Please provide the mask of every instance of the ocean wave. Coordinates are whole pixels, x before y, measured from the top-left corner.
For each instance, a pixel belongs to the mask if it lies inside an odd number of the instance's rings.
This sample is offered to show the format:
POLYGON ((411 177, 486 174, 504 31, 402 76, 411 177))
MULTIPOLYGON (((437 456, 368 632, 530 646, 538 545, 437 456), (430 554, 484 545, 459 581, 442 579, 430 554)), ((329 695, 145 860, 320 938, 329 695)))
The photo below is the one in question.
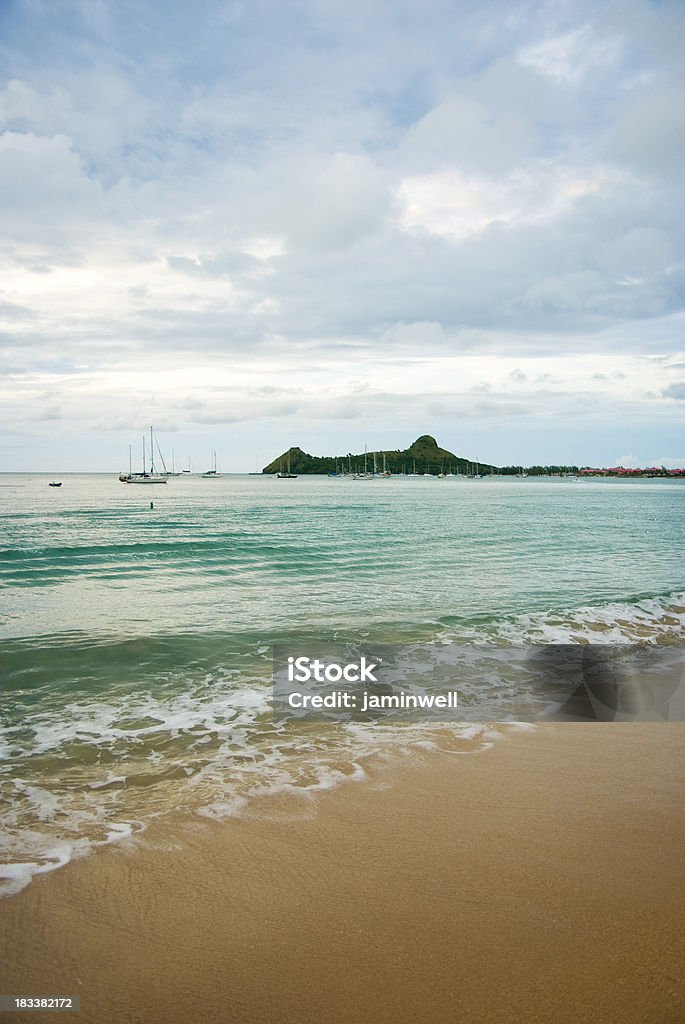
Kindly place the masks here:
POLYGON ((682 643, 685 636, 685 592, 677 591, 661 595, 638 595, 626 601, 615 601, 600 605, 587 604, 574 608, 561 608, 486 621, 466 621, 445 623, 437 636, 444 642, 504 642, 518 644, 557 644, 590 643, 613 644, 640 643, 659 644, 682 643))
MULTIPOLYGON (((438 749, 456 754, 486 750, 514 725, 495 727, 478 723, 278 723, 270 715, 270 647, 256 631, 248 637, 187 635, 155 638, 49 637, 3 643, 11 682, 0 729, 0 894, 15 894, 36 875, 51 871, 94 848, 139 836, 153 820, 177 810, 211 819, 243 815, 262 798, 285 792, 310 798, 335 786, 365 778, 370 764, 438 749), (61 661, 65 657, 50 686, 50 666, 61 661)), ((482 621, 455 618, 421 626, 406 624, 366 627, 365 636, 376 641, 438 644, 682 644, 685 621, 685 593, 636 596, 635 600, 568 608, 482 621)), ((494 662, 484 679, 495 695, 501 682, 494 662)))

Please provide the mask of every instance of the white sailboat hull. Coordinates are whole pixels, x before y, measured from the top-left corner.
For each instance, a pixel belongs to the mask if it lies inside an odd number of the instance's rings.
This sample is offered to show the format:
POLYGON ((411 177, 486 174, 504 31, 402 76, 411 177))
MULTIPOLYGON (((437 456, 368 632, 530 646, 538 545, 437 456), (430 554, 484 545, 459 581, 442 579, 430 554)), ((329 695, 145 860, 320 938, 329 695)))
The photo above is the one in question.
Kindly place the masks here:
POLYGON ((168 479, 160 477, 131 477, 124 481, 129 484, 166 484, 168 479))

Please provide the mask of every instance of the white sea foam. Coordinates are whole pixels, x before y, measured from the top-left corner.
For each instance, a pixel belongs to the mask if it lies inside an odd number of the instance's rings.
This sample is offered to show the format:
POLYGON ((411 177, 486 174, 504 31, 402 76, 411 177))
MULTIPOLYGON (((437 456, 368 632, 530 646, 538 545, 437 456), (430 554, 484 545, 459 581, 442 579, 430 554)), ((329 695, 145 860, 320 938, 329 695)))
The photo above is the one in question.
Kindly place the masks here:
MULTIPOLYGON (((458 637, 460 641, 490 642, 500 640, 515 644, 571 644, 580 642, 610 644, 682 642, 685 635, 685 592, 676 592, 665 598, 647 598, 633 603, 617 602, 601 605, 588 605, 573 609, 560 609, 521 615, 479 627, 459 628, 458 637)), ((445 629, 442 634, 443 639, 453 643, 455 636, 445 629)))
POLYGON ((27 862, 13 862, 0 865, 0 896, 13 895, 27 886, 35 875, 47 873, 64 866, 72 859, 74 849, 73 845, 63 841, 53 845, 48 845, 47 837, 40 835, 33 835, 34 848, 41 859, 27 862))

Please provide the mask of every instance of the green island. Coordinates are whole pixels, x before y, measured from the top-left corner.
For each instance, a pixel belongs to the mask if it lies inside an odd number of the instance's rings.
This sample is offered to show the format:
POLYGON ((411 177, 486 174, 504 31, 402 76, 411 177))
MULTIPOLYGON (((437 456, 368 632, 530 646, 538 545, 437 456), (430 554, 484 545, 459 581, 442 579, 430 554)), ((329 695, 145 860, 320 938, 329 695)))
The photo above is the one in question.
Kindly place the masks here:
POLYGON ((509 476, 567 476, 684 477, 685 470, 662 467, 650 467, 643 469, 625 468, 621 466, 608 468, 580 467, 576 465, 522 465, 498 466, 457 455, 439 446, 434 437, 424 434, 419 437, 406 449, 368 451, 364 453, 346 453, 333 456, 313 456, 296 446, 286 450, 262 469, 262 474, 290 473, 294 475, 320 475, 371 472, 397 474, 437 475, 442 473, 472 476, 492 475, 509 476))
POLYGON ((282 472, 288 469, 294 474, 358 473, 375 471, 379 473, 386 471, 393 474, 480 473, 496 472, 496 467, 458 456, 440 447, 431 435, 422 435, 405 450, 379 450, 362 453, 347 453, 334 456, 312 456, 298 447, 289 448, 261 470, 266 474, 282 472))

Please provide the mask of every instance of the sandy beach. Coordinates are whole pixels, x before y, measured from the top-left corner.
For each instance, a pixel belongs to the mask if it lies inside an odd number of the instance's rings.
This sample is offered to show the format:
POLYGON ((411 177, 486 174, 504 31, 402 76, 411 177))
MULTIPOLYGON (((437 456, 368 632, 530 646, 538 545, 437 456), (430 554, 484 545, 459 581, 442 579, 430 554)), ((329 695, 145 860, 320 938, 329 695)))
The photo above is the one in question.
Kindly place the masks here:
MULTIPOLYGON (((284 797, 248 817, 220 823, 166 822, 135 849, 109 848, 35 882, 1 907, 2 992, 10 994, 73 994, 81 997, 81 1012, 64 1018, 100 1024, 183 1022, 370 1022, 513 1022, 675 1024, 685 1018, 682 966, 684 953, 685 727, 678 725, 596 725, 551 725, 504 738, 488 751, 474 755, 428 754, 399 769, 378 766, 367 779, 305 801, 284 797)), ((44 1015, 8 1013, 4 1019, 45 1019, 44 1015)))

